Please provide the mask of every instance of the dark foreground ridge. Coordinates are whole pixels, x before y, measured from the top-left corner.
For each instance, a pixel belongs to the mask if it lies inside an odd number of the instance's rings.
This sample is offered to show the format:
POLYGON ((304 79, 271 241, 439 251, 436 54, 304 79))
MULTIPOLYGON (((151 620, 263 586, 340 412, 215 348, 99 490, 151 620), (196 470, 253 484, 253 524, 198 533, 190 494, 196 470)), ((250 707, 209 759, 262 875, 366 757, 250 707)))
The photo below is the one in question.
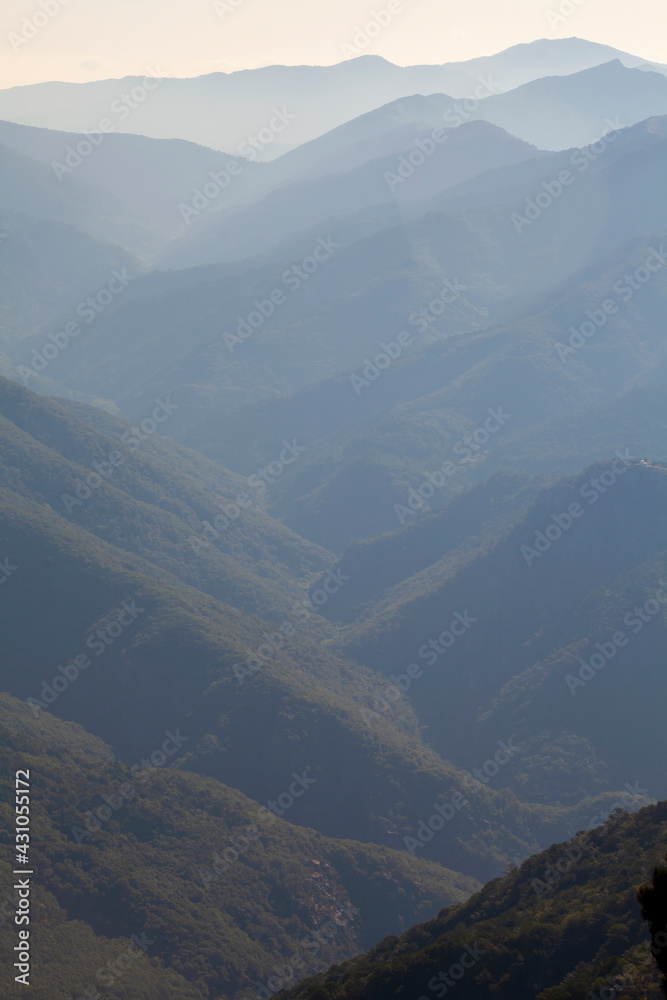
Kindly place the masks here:
POLYGON ((468 901, 443 910, 435 919, 412 929, 400 938, 389 937, 372 951, 279 995, 282 1000, 378 1000, 443 998, 455 989, 456 1000, 474 1000, 487 995, 503 1000, 609 1000, 620 995, 657 1000, 661 996, 654 956, 665 967, 667 936, 664 890, 651 912, 657 915, 648 932, 637 898, 637 889, 650 879, 654 866, 662 860, 667 846, 667 803, 662 802, 629 816, 619 809, 602 826, 532 857, 505 877, 494 879, 468 901))

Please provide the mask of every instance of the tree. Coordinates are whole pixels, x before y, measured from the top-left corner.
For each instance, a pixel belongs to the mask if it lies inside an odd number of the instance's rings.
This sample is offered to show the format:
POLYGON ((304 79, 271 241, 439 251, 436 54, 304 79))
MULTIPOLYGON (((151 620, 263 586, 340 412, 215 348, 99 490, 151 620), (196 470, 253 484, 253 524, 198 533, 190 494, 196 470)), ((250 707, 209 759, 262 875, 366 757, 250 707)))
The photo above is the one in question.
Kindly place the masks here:
POLYGON ((638 899, 642 909, 642 916, 648 922, 651 935, 651 951, 663 976, 663 990, 667 995, 667 867, 655 867, 650 885, 641 887, 638 893, 638 899))

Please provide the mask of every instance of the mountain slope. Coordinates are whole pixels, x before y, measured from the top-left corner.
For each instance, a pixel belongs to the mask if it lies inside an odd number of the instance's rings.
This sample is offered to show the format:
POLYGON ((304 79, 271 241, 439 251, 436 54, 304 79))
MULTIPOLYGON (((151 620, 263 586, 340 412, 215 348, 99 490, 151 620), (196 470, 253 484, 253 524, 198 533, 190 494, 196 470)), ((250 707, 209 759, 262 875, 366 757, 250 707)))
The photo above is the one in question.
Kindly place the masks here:
POLYGON ((37 396, 11 382, 0 380, 0 419, 3 429, 0 458, 3 482, 22 495, 52 508, 56 513, 115 546, 152 563, 183 581, 246 611, 273 617, 284 613, 302 593, 303 583, 326 566, 331 558, 264 514, 260 496, 242 478, 160 437, 154 431, 169 429, 169 420, 180 404, 169 398, 152 409, 161 425, 150 416, 137 427, 85 406, 72 407, 59 401, 37 396), (240 495, 247 496, 243 510, 233 506, 240 495), (237 516, 231 520, 223 514, 225 508, 237 516))
MULTIPOLYGON (((305 281, 297 275, 305 258, 301 256, 224 272, 190 272, 187 287, 165 288, 151 302, 147 293, 140 304, 129 298, 98 318, 85 339, 53 361, 48 372, 61 384, 116 401, 128 415, 162 393, 183 387, 191 404, 187 429, 173 425, 180 439, 240 469, 229 453, 239 439, 211 432, 231 410, 260 399, 283 395, 360 365, 405 330, 412 351, 449 336, 487 328, 540 311, 567 279, 581 289, 582 273, 628 242, 667 223, 662 190, 667 151, 662 118, 618 133, 586 172, 573 166, 577 151, 490 172, 495 184, 469 207, 446 207, 345 244, 334 225, 326 235, 312 233, 298 251, 309 257, 316 251, 322 259, 305 281), (524 217, 527 201, 565 169, 572 179, 556 202, 532 221, 524 217), (111 362, 103 346, 112 339, 119 347, 111 362), (254 302, 265 304, 259 327, 254 302), (272 291, 279 297, 277 307, 267 300, 272 291), (248 335, 250 313, 256 329, 248 335)), ((358 396, 346 380, 340 382, 337 424, 357 412, 358 396)), ((425 392, 439 388, 429 359, 423 361, 425 392)), ((392 383, 408 351, 402 351, 398 364, 382 375, 382 386, 392 383)), ((133 282, 133 294, 153 286, 146 279, 133 282)), ((575 318, 581 324, 590 305, 587 297, 575 318)), ((30 353, 24 350, 13 357, 15 365, 24 364, 30 353)), ((363 394, 369 399, 383 392, 379 384, 363 394)), ((452 342, 443 349, 449 358, 457 350, 452 342)))
POLYGON ((536 157, 537 149, 485 122, 470 122, 457 128, 443 128, 442 107, 453 102, 438 97, 416 98, 395 103, 348 124, 362 130, 380 130, 387 120, 408 120, 349 148, 341 143, 348 140, 348 125, 308 144, 271 165, 272 185, 278 189, 243 209, 186 236, 163 253, 159 262, 165 266, 187 267, 266 254, 297 235, 316 230, 317 225, 344 225, 347 216, 375 211, 375 207, 395 203, 398 222, 404 201, 431 198, 483 172, 536 157), (277 186, 282 172, 286 181, 277 186))
MULTIPOLYGON (((466 487, 500 469, 534 472, 573 472, 622 445, 637 454, 659 459, 663 453, 661 386, 665 386, 665 351, 661 320, 667 286, 663 232, 625 245, 567 281, 518 321, 479 333, 464 334, 403 355, 379 375, 369 366, 292 395, 245 411, 246 432, 211 452, 237 468, 242 461, 259 462, 271 453, 279 439, 301 427, 308 453, 273 497, 273 511, 310 538, 338 552, 353 538, 370 537, 393 529, 417 512, 406 507, 410 489, 416 490, 445 464, 448 475, 418 509, 439 506, 457 488, 466 487), (353 499, 360 475, 371 503, 357 504, 353 499)), ((204 447, 203 427, 190 439, 204 447)))
POLYGON ((442 566, 446 556, 458 564, 473 558, 513 524, 521 520, 544 486, 546 477, 532 477, 525 475, 497 473, 488 480, 458 495, 437 511, 416 518, 402 529, 397 526, 397 530, 353 544, 345 550, 337 565, 351 579, 345 589, 334 595, 322 612, 334 621, 349 622, 371 614, 370 607, 381 605, 391 590, 438 562, 442 566))
MULTIPOLYGON (((278 107, 297 117, 274 138, 277 143, 297 146, 359 115, 410 94, 448 93, 458 98, 472 97, 482 78, 495 74, 505 91, 547 74, 572 73, 619 57, 627 67, 641 65, 645 60, 594 42, 573 38, 552 40, 545 39, 513 47, 497 55, 438 66, 398 67, 377 56, 363 56, 329 67, 296 67, 276 66, 227 74, 217 73, 191 79, 161 78, 148 94, 140 76, 81 84, 51 83, 17 87, 0 92, 0 118, 30 125, 80 132, 109 115, 125 131, 161 138, 181 138, 213 148, 231 151, 267 125, 278 107), (141 86, 146 96, 129 113, 122 96, 141 86), (220 120, 219 107, 225 107, 225 120, 220 120)), ((212 21, 219 23, 211 10, 212 21)))
POLYGON ((19 340, 36 332, 66 313, 72 314, 91 292, 105 287, 115 269, 135 274, 140 270, 138 262, 128 253, 117 246, 100 242, 63 223, 2 211, 0 215, 2 270, 0 277, 0 350, 11 350, 19 340))
MULTIPOLYGON (((327 650, 299 635, 299 618, 285 619, 293 634, 247 617, 195 592, 141 575, 142 563, 122 553, 120 559, 74 530, 59 526, 48 512, 2 491, 2 534, 11 538, 10 564, 19 567, 3 592, 2 616, 5 654, 2 684, 35 706, 52 705, 57 714, 79 722, 114 745, 120 757, 128 762, 137 758, 169 728, 181 727, 190 740, 186 767, 215 777, 259 799, 266 799, 291 771, 308 765, 319 783, 294 817, 334 836, 348 836, 400 845, 400 835, 412 829, 411 815, 426 811, 444 787, 462 790, 464 776, 444 764, 418 740, 411 712, 399 712, 396 726, 382 734, 371 732, 359 707, 372 701, 376 680, 370 673, 335 659, 327 650), (58 668, 86 649, 91 669, 61 697, 53 698, 52 682, 58 668), (29 634, 9 626, 24 605, 27 587, 45 611, 42 634, 29 634), (267 639, 277 650, 258 672, 245 665, 267 639), (121 640, 106 647, 94 637, 97 629, 117 631, 119 619, 127 624, 121 640), (63 579, 78 596, 75 606, 66 605, 60 595, 63 579), (20 677, 11 665, 24 664, 20 677)), ((461 859, 460 868, 494 871, 503 858, 495 844, 499 835, 483 829, 481 803, 474 802, 464 841, 462 829, 439 843, 437 854, 461 859)), ((518 854, 528 853, 531 835, 517 806, 509 806, 516 832, 501 833, 500 841, 518 854)), ((574 816, 538 808, 534 817, 538 841, 552 831, 569 828, 574 816)), ((503 812, 501 800, 491 806, 503 812)))
POLYGON ((657 935, 650 940, 635 894, 662 858, 666 847, 667 805, 663 802, 625 818, 613 814, 606 823, 526 861, 518 871, 490 883, 467 903, 443 911, 435 920, 415 928, 399 939, 389 938, 368 954, 339 966, 284 995, 291 1000, 375 1000, 420 994, 443 996, 455 984, 457 996, 470 999, 493 995, 501 1000, 578 1000, 583 996, 626 993, 658 1000, 661 995, 653 955, 661 952, 662 942, 657 935))
MULTIPOLYGON (((105 192, 149 222, 166 242, 184 229, 184 219, 179 205, 192 203, 194 189, 210 182, 210 172, 221 171, 232 157, 208 148, 180 140, 158 140, 139 135, 103 133, 98 145, 87 155, 82 157, 77 152, 78 144, 87 142, 85 134, 36 128, 0 120, 0 144, 48 166, 53 177, 61 183, 68 177, 105 192)), ((243 162, 241 170, 228 189, 210 203, 215 210, 241 199, 243 192, 257 182, 257 165, 243 162)))
POLYGON ((141 437, 127 424, 118 439, 96 434, 55 406, 33 403, 17 415, 18 425, 1 416, 2 436, 0 464, 3 480, 21 494, 53 508, 60 515, 123 550, 151 562, 158 579, 178 579, 251 614, 280 620, 303 593, 302 581, 328 564, 327 554, 306 543, 264 515, 258 501, 241 481, 218 496, 205 492, 185 476, 173 474, 167 466, 152 462, 139 452, 141 437), (55 436, 61 453, 39 441, 55 436), (246 496, 246 508, 237 507, 234 497, 246 496), (17 426, 31 425, 36 437, 17 426), (48 435, 43 422, 50 418, 51 425, 48 435), (225 509, 237 517, 226 517, 225 509))
POLYGON ((64 177, 59 181, 49 167, 4 146, 0 146, 0 210, 26 214, 37 219, 65 223, 102 242, 116 244, 135 256, 145 259, 159 245, 159 237, 146 218, 115 197, 80 181, 75 177, 64 177))
POLYGON ((667 114, 667 80, 664 74, 628 68, 617 58, 610 62, 567 76, 552 76, 533 81, 508 93, 488 96, 474 114, 503 128, 542 149, 564 149, 583 146, 593 142, 612 129, 635 124, 650 117, 667 114))
MULTIPOLYGON (((109 759, 109 750, 76 727, 43 715, 35 720, 26 705, 1 694, 0 756, 6 769, 27 768, 30 773, 32 818, 36 831, 30 857, 40 876, 34 880, 30 942, 35 954, 32 988, 39 1000, 68 1000, 91 985, 111 985, 113 997, 231 998, 265 977, 296 953, 303 952, 301 963, 294 965, 292 980, 329 962, 349 956, 433 911, 442 903, 465 899, 478 884, 473 880, 395 851, 325 838, 311 830, 295 827, 241 794, 214 781, 173 769, 177 743, 188 739, 180 729, 158 742, 154 761, 131 768, 109 759), (141 943, 143 954, 134 950, 131 974, 98 972, 128 950, 130 939, 141 943), (70 960, 74 948, 79 962, 70 960)), ((0 934, 3 959, 12 954, 16 927, 4 919, 0 934)), ((2 833, 8 837, 11 830, 6 816, 2 833)), ((21 995, 16 984, 5 996, 21 995)), ((10 867, 3 859, 3 880, 10 867)))
MULTIPOLYGON (((495 539, 463 559, 452 559, 439 527, 447 513, 427 519, 422 530, 431 539, 432 563, 388 590, 382 600, 364 610, 339 643, 340 651, 389 675, 404 674, 410 661, 423 668, 423 679, 408 688, 404 700, 411 704, 440 754, 460 765, 483 746, 490 750, 499 732, 512 737, 526 752, 509 787, 545 802, 566 802, 609 782, 616 788, 640 774, 654 796, 663 798, 667 789, 660 763, 666 747, 659 707, 649 694, 660 682, 667 615, 667 522, 663 513, 667 490, 667 469, 624 457, 595 466, 543 489, 518 523, 499 524, 495 539), (622 723, 629 713, 640 712, 645 723, 641 749, 622 723), (466 626, 456 625, 457 614, 465 619, 466 626)), ((403 528, 395 542, 396 557, 415 534, 414 528, 403 528)), ((367 546, 368 559, 372 557, 378 543, 367 546)))
MULTIPOLYGON (((231 560, 216 562, 218 580, 195 579, 186 587, 186 571, 195 569, 198 558, 164 544, 178 539, 178 522, 162 513, 188 501, 187 483, 174 478, 176 497, 164 496, 163 471, 143 461, 134 471, 128 462, 122 495, 109 488, 101 512, 91 496, 83 520, 88 529, 73 523, 44 500, 57 477, 74 473, 53 446, 62 439, 61 452, 99 447, 103 439, 76 420, 65 420, 66 405, 41 401, 14 387, 5 405, 15 418, 7 427, 7 464, 3 479, 0 532, 7 541, 7 579, 0 608, 5 649, 0 682, 15 695, 30 699, 35 711, 49 707, 111 743, 124 761, 135 759, 167 729, 181 725, 190 739, 185 766, 216 778, 256 798, 269 797, 284 773, 309 765, 319 784, 294 818, 325 833, 394 846, 413 834, 416 822, 446 795, 454 795, 466 811, 433 847, 432 856, 454 868, 484 875, 495 872, 507 857, 523 858, 536 846, 574 828, 591 794, 602 799, 613 792, 592 785, 561 809, 521 803, 512 793, 492 791, 466 799, 466 772, 452 767, 422 741, 413 711, 405 702, 377 729, 372 707, 386 685, 378 674, 332 654, 334 633, 321 614, 323 604, 347 583, 345 575, 331 575, 320 591, 285 604, 289 591, 277 575, 260 586, 236 560, 253 538, 243 533, 231 560), (23 629, 21 614, 28 598, 41 608, 40 629, 23 629), (142 483, 155 494, 150 506, 134 506, 133 496, 142 483), (201 591, 223 592, 241 611, 201 591), (72 683, 62 688, 61 666, 72 683), (496 828, 487 824, 489 811, 496 817, 496 828), (243 612, 260 604, 253 617, 243 612)), ((307 546, 294 554, 306 559, 307 546)))

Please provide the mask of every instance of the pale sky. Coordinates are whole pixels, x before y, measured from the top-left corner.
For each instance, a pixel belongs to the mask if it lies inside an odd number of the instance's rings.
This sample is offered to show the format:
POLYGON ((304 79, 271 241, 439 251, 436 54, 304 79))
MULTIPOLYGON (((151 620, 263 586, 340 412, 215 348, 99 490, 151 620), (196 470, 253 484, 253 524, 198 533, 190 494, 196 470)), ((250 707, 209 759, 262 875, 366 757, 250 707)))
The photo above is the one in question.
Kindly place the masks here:
POLYGON ((399 65, 435 64, 492 54, 517 43, 541 38, 578 37, 604 43, 656 62, 667 63, 667 5, 664 0, 508 0, 369 0, 218 0, 219 14, 213 0, 3 0, 0 12, 0 88, 49 80, 80 81, 145 74, 153 66, 161 75, 182 77, 276 64, 334 64, 346 58, 341 46, 353 43, 356 30, 369 22, 373 11, 395 10, 390 22, 358 52, 378 54, 399 65), (22 35, 34 35, 23 44, 22 35))

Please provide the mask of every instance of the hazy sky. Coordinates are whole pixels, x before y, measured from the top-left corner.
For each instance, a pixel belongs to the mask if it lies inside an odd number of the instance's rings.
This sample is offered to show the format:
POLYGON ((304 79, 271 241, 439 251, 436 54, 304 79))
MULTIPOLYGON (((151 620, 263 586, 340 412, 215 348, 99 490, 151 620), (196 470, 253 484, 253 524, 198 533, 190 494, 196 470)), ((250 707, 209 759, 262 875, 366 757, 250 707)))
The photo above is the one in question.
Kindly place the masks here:
POLYGON ((353 43, 356 29, 367 24, 373 12, 402 7, 381 32, 358 52, 376 53, 398 64, 439 63, 494 53, 517 43, 535 39, 576 36, 602 42, 657 62, 667 62, 667 6, 664 0, 511 0, 508 4, 492 0, 310 0, 217 0, 220 14, 211 0, 14 0, 3 0, 0 19, 3 50, 0 62, 0 87, 50 80, 80 81, 145 73, 148 67, 157 67, 161 75, 192 76, 216 70, 228 71, 274 64, 332 64, 345 58, 341 46, 353 43), (23 44, 21 33, 35 35, 23 44))

